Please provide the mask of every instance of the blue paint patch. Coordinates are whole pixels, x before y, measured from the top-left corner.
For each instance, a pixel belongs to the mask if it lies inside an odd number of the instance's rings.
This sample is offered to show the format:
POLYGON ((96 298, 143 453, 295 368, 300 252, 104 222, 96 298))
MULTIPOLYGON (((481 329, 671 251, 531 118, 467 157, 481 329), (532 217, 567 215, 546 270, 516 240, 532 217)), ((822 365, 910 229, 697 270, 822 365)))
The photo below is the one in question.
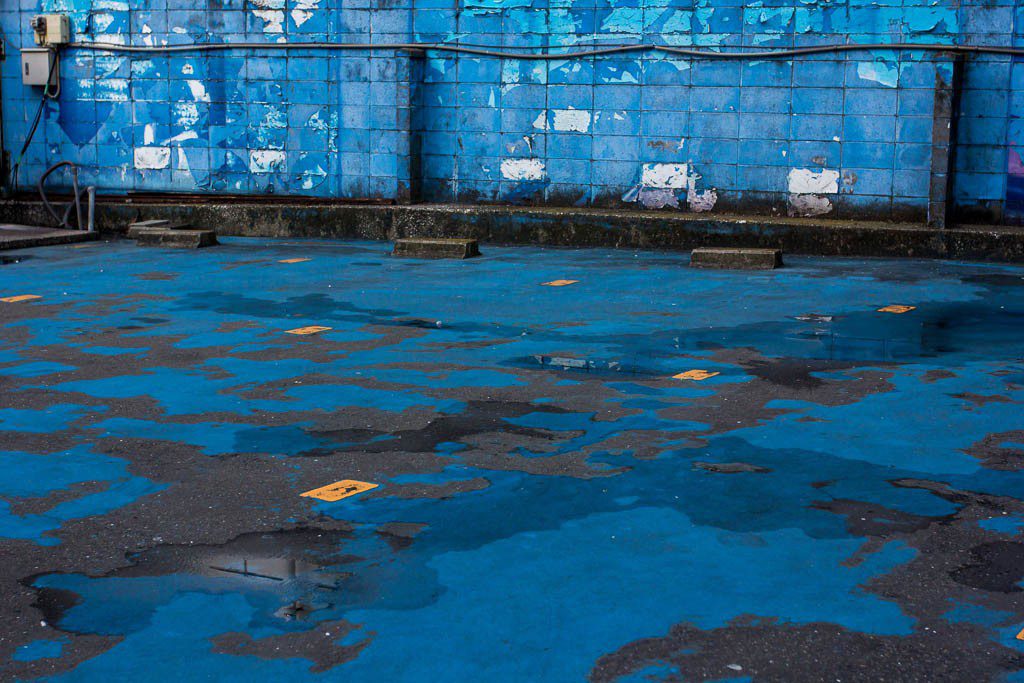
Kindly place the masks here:
MULTIPOLYGON (((809 622, 821 617, 863 632, 907 634, 914 624, 893 604, 865 595, 855 587, 872 574, 908 560, 913 553, 893 545, 856 569, 843 568, 840 562, 854 550, 858 542, 817 543, 792 530, 765 534, 764 543, 751 545, 738 536, 702 531, 684 516, 665 510, 643 508, 567 521, 560 529, 512 537, 474 550, 440 555, 431 562, 440 582, 450 589, 433 604, 418 610, 395 612, 363 608, 350 613, 353 619, 379 632, 412 633, 440 622, 449 625, 449 636, 435 643, 436 669, 425 670, 413 653, 393 650, 377 639, 345 671, 354 676, 394 681, 412 666, 425 675, 470 676, 487 657, 488 644, 504 638, 516 652, 558 653, 542 659, 546 678, 557 681, 584 678, 595 659, 626 641, 660 634, 682 620, 707 628, 724 626, 734 614, 774 614, 786 621, 809 622), (510 623, 494 621, 490 596, 498 595, 517 607, 510 623), (618 602, 625 575, 632 587, 630 610, 609 609, 618 602), (800 573, 784 586, 775 581, 782 564, 800 573), (587 548, 577 562, 566 562, 563 547, 587 548), (572 629, 550 629, 552 613, 574 625, 572 629), (642 543, 645 538, 660 539, 654 547, 642 543), (763 590, 765 580, 772 583, 772 591, 763 590), (523 582, 524 574, 540 581, 523 582), (823 606, 822 591, 831 595, 823 606)), ((538 662, 508 657, 493 673, 508 680, 531 676, 538 662)))
POLYGON ((96 423, 95 428, 101 430, 101 435, 157 440, 194 445, 207 455, 219 455, 249 453, 264 453, 272 455, 292 456, 330 445, 329 441, 311 436, 307 431, 313 424, 305 423, 271 426, 259 426, 222 422, 206 422, 191 424, 170 422, 160 423, 122 418, 116 418, 96 423))
POLYGON ((1018 515, 1006 515, 999 517, 995 517, 978 522, 981 528, 999 533, 1012 534, 1017 534, 1024 526, 1024 516, 1018 515))
POLYGON ((1014 616, 1012 612, 995 610, 979 605, 964 603, 957 603, 954 607, 944 614, 943 618, 952 623, 968 622, 992 627, 1003 624, 1014 616))
POLYGON ((50 658, 57 658, 61 656, 66 640, 39 639, 31 642, 18 648, 12 656, 12 660, 27 662, 50 658))
POLYGON ((52 362, 41 362, 34 362, 24 363, 12 368, 4 368, 0 367, 0 375, 4 375, 18 377, 38 377, 72 371, 76 369, 74 366, 52 362))
POLYGON ((0 409, 0 431, 18 431, 40 433, 53 432, 56 425, 62 425, 76 420, 83 416, 103 412, 103 408, 88 407, 69 404, 59 404, 38 410, 0 409))
POLYGON ((65 521, 105 514, 165 488, 164 484, 157 484, 129 473, 124 460, 94 453, 87 446, 79 446, 65 452, 45 454, 0 452, 0 467, 5 473, 4 481, 0 485, 0 495, 8 499, 0 501, 0 537, 32 539, 42 544, 51 545, 60 542, 54 537, 43 538, 45 533, 59 528, 65 521), (97 482, 101 484, 100 490, 59 503, 43 513, 23 515, 13 514, 9 498, 37 498, 87 482, 97 482))

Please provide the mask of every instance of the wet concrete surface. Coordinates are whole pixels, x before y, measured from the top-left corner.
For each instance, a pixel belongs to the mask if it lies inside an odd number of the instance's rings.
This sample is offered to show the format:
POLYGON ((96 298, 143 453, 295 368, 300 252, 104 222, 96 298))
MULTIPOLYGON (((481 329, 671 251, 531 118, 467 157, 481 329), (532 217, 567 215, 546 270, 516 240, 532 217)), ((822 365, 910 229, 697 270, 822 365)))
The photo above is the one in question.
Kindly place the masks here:
POLYGON ((681 255, 650 252, 491 247, 471 261, 417 261, 390 257, 385 243, 228 239, 216 249, 193 252, 144 250, 120 241, 10 252, 0 268, 0 297, 36 296, 0 306, 0 677, 12 680, 359 680, 363 681, 1016 680, 1024 669, 1024 564, 1024 268, 975 263, 789 258, 785 270, 754 273, 694 271, 681 255), (299 494, 342 480, 368 481, 379 486, 332 503, 299 494), (305 337, 285 333, 308 325, 331 328, 305 337), (915 308, 901 314, 878 311, 893 303, 915 308), (700 381, 673 377, 703 370, 700 381))

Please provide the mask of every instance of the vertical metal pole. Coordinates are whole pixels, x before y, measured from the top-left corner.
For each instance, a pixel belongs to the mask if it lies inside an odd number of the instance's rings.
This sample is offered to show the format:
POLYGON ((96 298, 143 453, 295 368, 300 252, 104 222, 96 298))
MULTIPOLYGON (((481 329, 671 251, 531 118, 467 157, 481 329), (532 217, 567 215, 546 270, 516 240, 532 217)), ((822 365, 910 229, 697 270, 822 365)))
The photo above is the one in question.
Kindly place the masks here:
POLYGON ((87 232, 95 232, 95 206, 96 190, 95 186, 89 186, 87 189, 88 202, 87 219, 87 232))
MULTIPOLYGON (((9 156, 6 150, 5 144, 3 120, 3 101, 2 78, 0 78, 0 191, 5 197, 9 191, 9 173, 10 169, 9 156)), ((6 59, 6 41, 0 37, 0 63, 6 59)))
POLYGON ((957 127, 959 114, 964 64, 963 56, 958 54, 952 57, 948 77, 943 75, 941 62, 936 63, 936 79, 933 115, 931 169, 928 214, 928 226, 944 228, 954 219, 954 186, 957 142, 957 127))

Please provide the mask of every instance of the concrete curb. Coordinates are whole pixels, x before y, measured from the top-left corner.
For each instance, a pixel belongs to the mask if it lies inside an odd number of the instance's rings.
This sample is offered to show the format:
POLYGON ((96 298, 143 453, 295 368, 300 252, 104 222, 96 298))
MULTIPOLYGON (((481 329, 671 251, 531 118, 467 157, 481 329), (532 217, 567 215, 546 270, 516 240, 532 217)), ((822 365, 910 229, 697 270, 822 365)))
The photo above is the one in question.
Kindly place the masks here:
POLYGON ((37 227, 29 225, 0 225, 0 250, 9 250, 69 244, 93 241, 100 237, 99 232, 90 232, 52 228, 37 227))
POLYGON ((135 229, 134 238, 139 246, 192 249, 196 249, 217 245, 216 233, 212 230, 152 228, 135 229))
MULTIPOLYGON (((213 201, 201 204, 112 199, 97 205, 97 226, 106 233, 123 233, 129 224, 140 220, 161 219, 189 222, 197 227, 215 227, 221 236, 336 238, 390 240, 406 237, 473 238, 491 244, 524 244, 689 250, 700 247, 744 247, 779 248, 788 253, 854 256, 893 256, 1024 262, 1024 228, 1007 226, 962 226, 942 229, 916 224, 757 216, 484 205, 361 205, 264 201, 220 203, 213 201)), ((4 201, 0 206, 7 220, 24 223, 41 220, 43 205, 32 201, 4 201)))
POLYGON ((477 239, 447 238, 403 238, 395 240, 392 256, 407 258, 450 259, 466 259, 480 255, 477 239))
POLYGON ((695 249, 691 252, 690 266, 697 268, 720 269, 764 270, 769 270, 782 267, 783 263, 781 249, 733 248, 703 247, 695 249))

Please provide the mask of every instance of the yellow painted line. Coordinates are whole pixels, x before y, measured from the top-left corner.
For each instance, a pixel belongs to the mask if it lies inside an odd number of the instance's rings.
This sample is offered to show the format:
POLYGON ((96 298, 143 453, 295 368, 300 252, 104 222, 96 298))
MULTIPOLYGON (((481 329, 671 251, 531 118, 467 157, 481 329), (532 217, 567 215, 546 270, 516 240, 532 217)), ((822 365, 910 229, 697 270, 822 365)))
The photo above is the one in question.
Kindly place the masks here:
POLYGON ((9 297, 0 298, 0 301, 7 303, 15 303, 39 299, 43 297, 39 295, 26 294, 26 295, 9 296, 9 297))
POLYGON ((279 263, 291 264, 309 261, 312 259, 310 258, 291 258, 287 259, 279 260, 279 263))
POLYGON ((673 376, 673 378, 683 380, 702 381, 720 374, 719 372, 711 372, 699 369, 694 369, 673 376))
POLYGON ((907 313, 916 309, 916 306, 900 305, 894 304, 892 305, 888 305, 877 310, 881 312, 897 314, 907 313))
POLYGON ((300 335, 311 335, 330 330, 332 329, 331 327, 319 326, 306 326, 285 331, 289 334, 300 335))
POLYGON ((561 287, 577 283, 577 280, 560 279, 547 282, 541 284, 544 286, 561 287))
POLYGON ((378 484, 353 480, 342 480, 332 484, 305 492, 300 495, 303 497, 310 497, 325 501, 332 502, 364 492, 378 487, 378 484))
POLYGON ((1019 640, 1024 640, 1024 629, 1022 629, 1015 637, 1019 640))

